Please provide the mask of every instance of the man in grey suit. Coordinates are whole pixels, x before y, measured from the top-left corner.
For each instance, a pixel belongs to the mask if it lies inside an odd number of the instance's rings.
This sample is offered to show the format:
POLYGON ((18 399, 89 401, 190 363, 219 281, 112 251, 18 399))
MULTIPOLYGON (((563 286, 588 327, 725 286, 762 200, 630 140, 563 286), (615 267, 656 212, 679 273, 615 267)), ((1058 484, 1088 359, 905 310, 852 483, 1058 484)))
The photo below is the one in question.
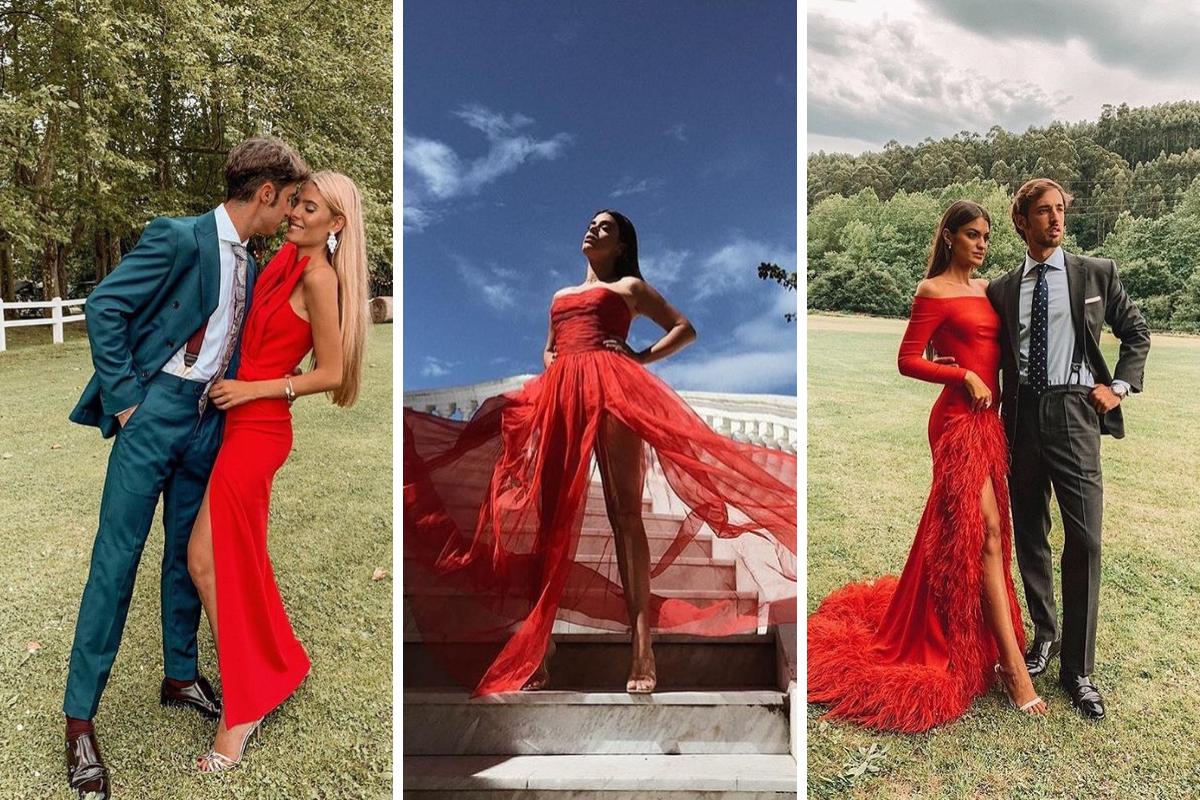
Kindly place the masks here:
POLYGON ((1002 411, 1010 448, 1010 493, 1016 553, 1035 635, 1025 658, 1031 677, 1045 672, 1052 657, 1061 652, 1060 683, 1084 717, 1098 721, 1106 715, 1103 700, 1092 678, 1099 594, 1103 491, 1100 457, 1100 436, 1124 437, 1121 403, 1129 394, 1140 392, 1151 338, 1143 317, 1122 286, 1113 261, 1073 254, 1062 250, 1066 211, 1072 198, 1058 183, 1044 177, 1025 182, 1014 198, 1011 214, 1014 226, 1029 248, 1023 264, 990 283, 986 294, 1001 318, 1003 394, 1002 411), (1049 500, 1052 486, 1059 503, 1064 529, 1062 568, 1063 617, 1060 636, 1054 597, 1053 570, 1048 535, 1050 528, 1049 500), (1103 324, 1108 324, 1121 343, 1116 366, 1110 373, 1098 343, 1103 324))

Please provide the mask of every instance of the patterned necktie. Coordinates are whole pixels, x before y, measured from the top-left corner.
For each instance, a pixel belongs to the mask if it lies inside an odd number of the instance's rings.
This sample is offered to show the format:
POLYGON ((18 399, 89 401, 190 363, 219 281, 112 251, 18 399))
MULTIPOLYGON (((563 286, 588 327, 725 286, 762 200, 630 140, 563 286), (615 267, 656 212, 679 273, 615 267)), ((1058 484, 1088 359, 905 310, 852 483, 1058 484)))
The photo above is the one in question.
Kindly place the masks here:
POLYGON ((246 295, 246 280, 248 257, 245 247, 239 243, 231 243, 235 261, 233 288, 233 301, 231 322, 224 343, 218 370, 210 380, 199 400, 199 412, 202 416, 208 403, 208 391, 216 380, 223 378, 232 358, 244 316, 246 295))
POLYGON ((1048 286, 1046 278, 1047 264, 1043 263, 1037 265, 1037 278, 1032 299, 1031 318, 1031 328, 1029 346, 1028 382, 1040 396, 1048 387, 1048 286))

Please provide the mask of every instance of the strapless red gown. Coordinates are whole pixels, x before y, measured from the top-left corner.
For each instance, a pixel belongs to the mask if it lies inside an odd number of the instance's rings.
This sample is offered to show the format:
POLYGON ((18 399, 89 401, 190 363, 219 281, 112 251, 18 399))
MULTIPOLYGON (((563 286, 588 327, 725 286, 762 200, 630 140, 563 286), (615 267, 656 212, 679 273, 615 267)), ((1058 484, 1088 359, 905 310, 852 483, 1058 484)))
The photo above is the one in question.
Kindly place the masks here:
POLYGON ((903 574, 848 585, 831 593, 808 620, 808 701, 829 705, 828 715, 884 730, 919 732, 960 717, 974 699, 992 685, 998 650, 983 617, 981 552, 985 529, 979 501, 984 480, 990 476, 1001 516, 1005 577, 1013 627, 1022 649, 1025 633, 1011 578, 1011 535, 1006 478, 1008 463, 1004 430, 996 409, 974 413, 962 381, 968 369, 987 382, 995 398, 999 399, 1000 320, 985 297, 916 298, 897 359, 901 374, 945 385, 929 417, 928 434, 933 457, 933 483, 903 574), (953 356, 959 366, 936 365, 922 356, 930 340, 938 354, 953 356))
POLYGON ((734 441, 714 433, 667 385, 629 356, 602 348, 605 337, 626 338, 633 316, 623 297, 602 286, 556 298, 551 309, 557 357, 545 372, 516 391, 486 400, 468 422, 404 410, 404 509, 405 607, 426 643, 505 642, 496 658, 485 667, 457 660, 452 646, 440 653, 450 674, 479 695, 519 689, 540 665, 555 618, 611 630, 627 630, 628 616, 609 547, 601 563, 576 556, 594 449, 605 417, 613 414, 648 446, 647 458, 657 458, 671 488, 690 510, 666 552, 652 563, 650 617, 654 630, 716 635, 753 631, 761 622, 795 622, 796 457, 792 454, 734 441), (704 597, 705 592, 656 592, 654 578, 669 567, 705 524, 720 538, 756 533, 770 544, 753 550, 770 556, 746 566, 760 585, 758 600, 747 604, 728 597, 704 597))
MULTIPOLYGON (((259 719, 291 695, 310 670, 310 662, 304 649, 295 636, 277 588, 267 546, 267 523, 273 477, 290 453, 292 442, 291 410, 285 398, 252 401, 227 411, 222 443, 210 478, 209 498, 216 583, 217 649, 227 727, 259 719)), ((298 259, 295 246, 289 242, 275 255, 259 277, 251 307, 244 324, 237 380, 248 381, 276 379, 289 375, 313 346, 310 325, 296 314, 288 301, 308 259, 298 259)))

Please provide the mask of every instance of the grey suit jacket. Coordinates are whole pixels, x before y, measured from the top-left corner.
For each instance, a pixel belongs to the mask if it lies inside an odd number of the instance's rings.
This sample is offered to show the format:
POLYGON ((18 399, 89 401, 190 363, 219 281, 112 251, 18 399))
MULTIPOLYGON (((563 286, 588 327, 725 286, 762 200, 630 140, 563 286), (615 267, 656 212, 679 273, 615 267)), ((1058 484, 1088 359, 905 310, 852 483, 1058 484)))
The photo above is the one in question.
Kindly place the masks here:
MULTIPOLYGON (((1132 392, 1142 391, 1144 367, 1150 346, 1150 333, 1141 313, 1123 288, 1112 260, 1079 255, 1064 251, 1072 317, 1077 341, 1083 343, 1083 352, 1097 383, 1109 385, 1115 378, 1129 383, 1132 392), (1098 344, 1103 324, 1108 324, 1121 343, 1116 367, 1110 372, 1098 344), (1099 302, 1085 303, 1085 298, 1101 297, 1099 302)), ((1002 353, 1001 362, 1003 390, 1002 409, 1009 441, 1013 441, 1019 385, 1019 298, 1024 262, 1018 267, 990 283, 986 293, 1001 320, 1002 353)), ((1119 406, 1100 418, 1101 431, 1116 438, 1124 437, 1123 415, 1119 406)))

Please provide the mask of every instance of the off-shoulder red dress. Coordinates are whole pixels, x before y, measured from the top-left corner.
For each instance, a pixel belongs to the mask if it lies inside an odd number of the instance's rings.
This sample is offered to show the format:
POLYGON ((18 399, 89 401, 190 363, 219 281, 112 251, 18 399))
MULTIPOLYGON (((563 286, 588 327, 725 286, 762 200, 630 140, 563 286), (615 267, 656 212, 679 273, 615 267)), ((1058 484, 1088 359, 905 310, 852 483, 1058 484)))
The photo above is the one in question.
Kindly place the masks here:
POLYGON ((656 458, 671 489, 690 510, 666 551, 652 562, 650 616, 653 630, 713 635, 752 631, 761 623, 795 622, 796 455, 720 437, 667 385, 631 357, 603 348, 605 337, 626 338, 633 315, 624 298, 603 285, 555 298, 551 310, 557 357, 543 374, 516 391, 486 400, 468 422, 404 409, 404 511, 405 609, 426 643, 503 642, 490 665, 457 660, 453 646, 441 651, 448 672, 479 695, 519 689, 540 665, 555 618, 603 629, 627 630, 628 617, 610 547, 601 559, 576 557, 594 450, 609 415, 618 419, 648 446, 647 458, 656 458), (761 542, 745 572, 759 585, 756 601, 705 591, 704 567, 688 563, 698 592, 657 591, 654 578, 670 567, 705 524, 719 537, 749 536, 761 542))
POLYGON ((957 718, 992 685, 998 649, 983 617, 982 548, 985 529, 981 509, 982 483, 990 477, 1001 516, 1005 579, 1014 633, 1023 649, 1024 632, 1011 578, 1011 530, 1007 505, 1007 449, 1002 423, 996 408, 974 413, 963 380, 968 369, 988 383, 994 398, 999 398, 1000 321, 987 298, 978 295, 940 298, 916 297, 898 356, 899 371, 908 376, 945 385, 929 416, 928 435, 933 457, 933 484, 902 574, 845 586, 828 595, 808 621, 808 701, 829 705, 828 715, 884 730, 919 732, 957 718), (938 354, 953 356, 958 366, 939 365, 922 357, 930 341, 938 354))
MULTIPOLYGON (((222 443, 210 478, 209 501, 216 583, 217 649, 227 727, 259 719, 293 693, 310 670, 309 658, 293 631, 277 587, 267 547, 268 512, 274 475, 287 459, 292 445, 291 412, 287 401, 283 398, 254 400, 227 411, 222 443)), ((238 381, 280 379, 290 374, 313 347, 309 323, 297 315, 288 301, 308 259, 298 259, 295 245, 288 243, 276 254, 258 278, 254 301, 243 328, 238 381)))

